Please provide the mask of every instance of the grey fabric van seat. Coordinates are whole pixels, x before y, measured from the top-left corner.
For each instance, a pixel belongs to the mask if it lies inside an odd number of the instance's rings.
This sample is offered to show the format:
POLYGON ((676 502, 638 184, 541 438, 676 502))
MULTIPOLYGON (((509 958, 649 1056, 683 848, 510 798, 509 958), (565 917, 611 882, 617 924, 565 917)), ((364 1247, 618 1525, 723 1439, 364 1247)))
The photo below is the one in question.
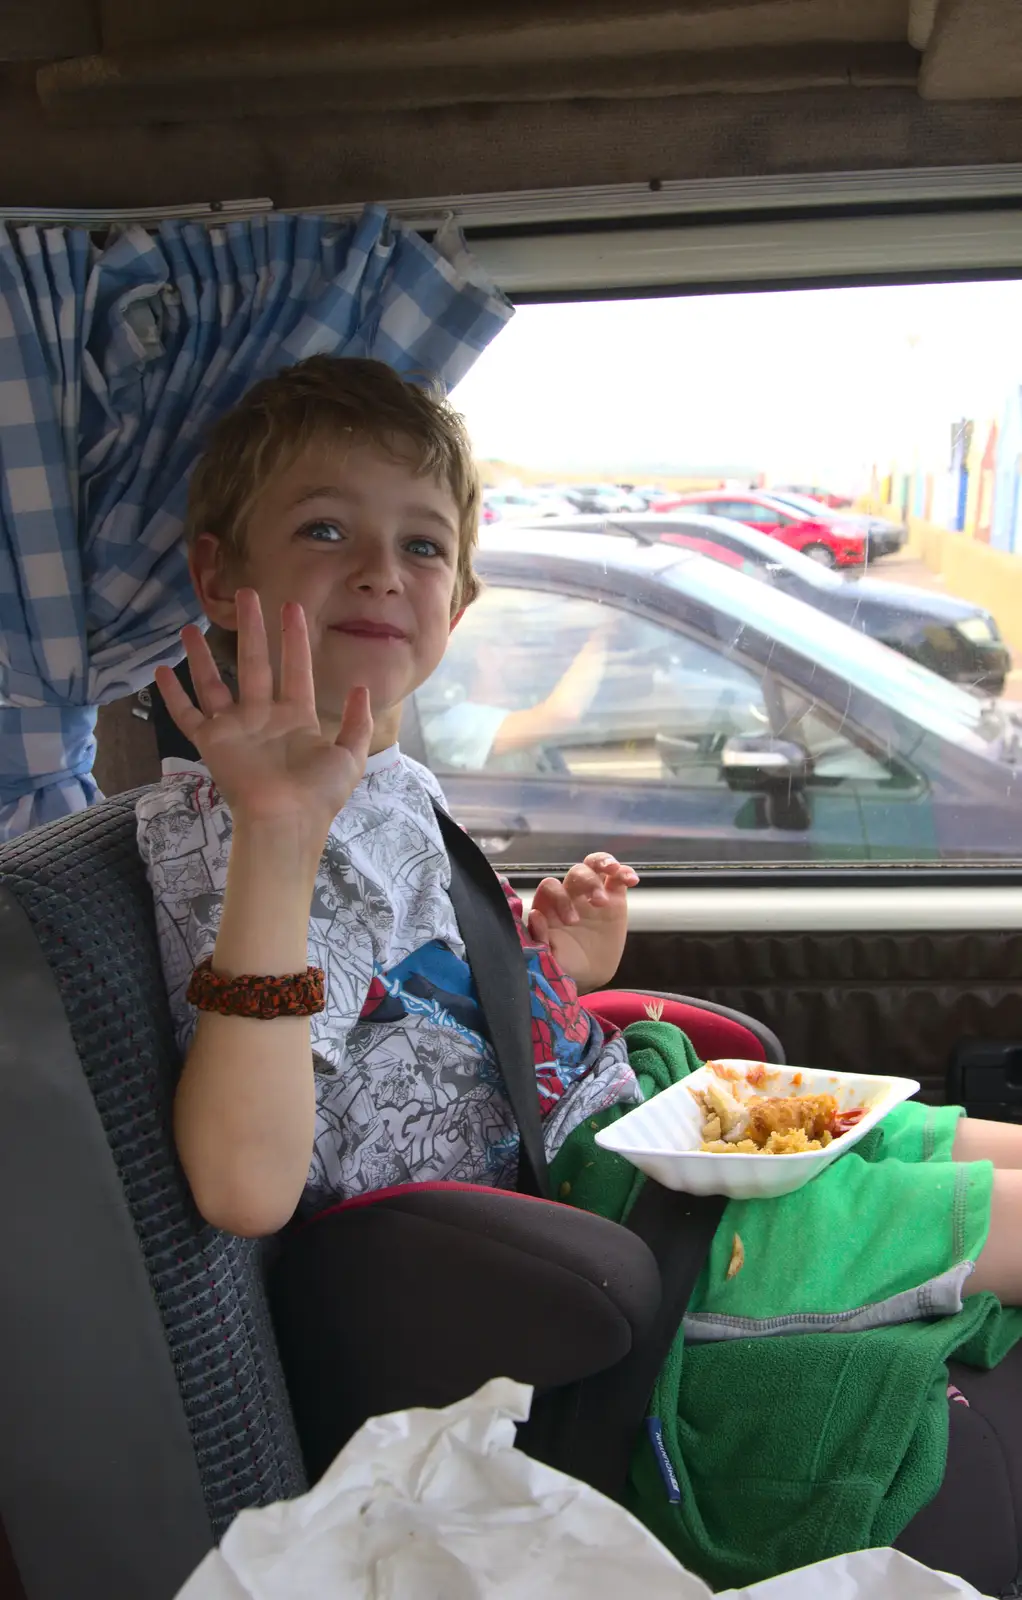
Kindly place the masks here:
POLYGON ((266 1303, 259 1245, 217 1232, 199 1218, 173 1153, 169 1109, 177 1062, 160 965, 151 896, 135 843, 135 791, 0 847, 0 1265, 5 1313, 0 1320, 0 1514, 32 1600, 166 1600, 240 1510, 302 1492, 306 1480, 266 1303))

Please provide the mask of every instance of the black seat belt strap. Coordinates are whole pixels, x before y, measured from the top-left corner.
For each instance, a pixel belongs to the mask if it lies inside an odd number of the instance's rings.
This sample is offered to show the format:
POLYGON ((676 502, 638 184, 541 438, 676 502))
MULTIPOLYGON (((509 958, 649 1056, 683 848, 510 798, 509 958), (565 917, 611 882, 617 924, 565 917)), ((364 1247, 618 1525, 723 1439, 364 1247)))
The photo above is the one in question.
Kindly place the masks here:
MULTIPOLYGON (((663 1291, 658 1313, 646 1333, 618 1364, 588 1379, 536 1397, 530 1420, 519 1429, 519 1443, 528 1453, 593 1485, 615 1499, 621 1496, 657 1376, 676 1337, 727 1201, 724 1196, 696 1196, 670 1191, 647 1178, 625 1225, 649 1246, 660 1268, 663 1291)), ((479 1000, 520 1132, 519 1191, 550 1198, 531 1035, 531 996, 525 959, 511 910, 493 867, 472 839, 439 806, 435 807, 451 870, 451 897, 479 1000)))
POLYGON ((526 961, 511 909, 493 867, 476 844, 438 804, 435 809, 451 869, 450 894, 479 1001, 519 1131, 520 1145, 518 1191, 549 1199, 550 1195, 531 1030, 531 994, 526 961))

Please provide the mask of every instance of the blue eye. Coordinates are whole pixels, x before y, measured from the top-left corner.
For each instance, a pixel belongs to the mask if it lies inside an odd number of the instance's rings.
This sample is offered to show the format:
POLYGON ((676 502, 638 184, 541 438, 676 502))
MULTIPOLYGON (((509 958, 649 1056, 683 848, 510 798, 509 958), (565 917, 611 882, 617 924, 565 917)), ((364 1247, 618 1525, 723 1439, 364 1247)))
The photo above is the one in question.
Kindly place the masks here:
POLYGON ((414 554, 431 558, 444 555, 443 548, 435 541, 424 536, 409 540, 407 548, 414 554))
POLYGON ((317 520, 306 525, 300 530, 302 535, 310 538, 315 542, 332 543, 341 541, 342 535, 341 531, 337 524, 328 520, 317 520))

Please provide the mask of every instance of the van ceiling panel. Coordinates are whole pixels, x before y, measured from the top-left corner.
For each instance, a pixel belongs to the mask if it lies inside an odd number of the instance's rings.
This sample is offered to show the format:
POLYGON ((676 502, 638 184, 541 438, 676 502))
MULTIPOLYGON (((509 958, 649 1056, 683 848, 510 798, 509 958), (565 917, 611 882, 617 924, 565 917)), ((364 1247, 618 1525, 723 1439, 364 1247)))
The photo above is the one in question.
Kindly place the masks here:
POLYGON ((261 115, 281 118, 306 117, 311 109, 349 114, 362 111, 600 98, 634 99, 710 93, 789 92, 801 89, 916 85, 919 59, 907 44, 832 43, 705 52, 658 50, 634 54, 625 41, 580 60, 550 48, 537 60, 521 58, 511 46, 494 52, 492 40, 475 61, 424 43, 419 54, 433 58, 425 69, 410 47, 357 50, 324 34, 288 51, 283 73, 279 51, 263 40, 258 50, 205 54, 200 66, 194 50, 185 58, 165 54, 59 62, 39 73, 36 86, 46 112, 68 125, 133 124, 159 118, 169 121, 207 120, 212 97, 221 116, 245 116, 257 94, 261 115))
POLYGON ((919 51, 925 50, 933 30, 939 0, 910 0, 908 24, 908 42, 919 51))
POLYGON ((407 43, 428 45, 437 59, 452 59, 448 52, 481 52, 484 60, 497 48, 540 58, 548 50, 575 55, 612 50, 621 37, 632 37, 638 50, 665 48, 702 50, 822 40, 906 40, 908 0, 640 0, 630 7, 614 0, 521 0, 501 6, 480 4, 478 0, 440 0, 429 6, 403 0, 290 0, 286 7, 273 0, 101 0, 103 49, 117 51, 218 40, 235 45, 243 36, 322 29, 325 37, 345 41, 356 51, 374 42, 377 49, 402 51, 407 43))
POLYGON ((99 25, 98 6, 90 0, 6 0, 0 7, 0 61, 44 61, 48 59, 87 54, 103 48, 104 38, 99 25))
POLYGON ((0 74, 0 206, 157 207, 266 195, 281 207, 311 207, 426 196, 743 177, 1022 162, 1022 106, 1015 103, 927 104, 910 88, 815 90, 782 95, 701 96, 436 109, 432 111, 313 116, 283 120, 254 117, 155 126, 62 128, 43 115, 28 71, 11 68, 0 74))
POLYGON ((604 0, 435 0, 138 0, 17 0, 0 8, 0 205, 155 206, 268 194, 278 205, 309 207, 398 196, 814 171, 1002 162, 1022 160, 1022 0, 604 0), (992 93, 1012 103, 988 105, 992 93))
POLYGON ((1022 4, 1017 0, 939 0, 920 76, 920 92, 927 98, 947 100, 985 98, 995 99, 1022 95, 1022 4))

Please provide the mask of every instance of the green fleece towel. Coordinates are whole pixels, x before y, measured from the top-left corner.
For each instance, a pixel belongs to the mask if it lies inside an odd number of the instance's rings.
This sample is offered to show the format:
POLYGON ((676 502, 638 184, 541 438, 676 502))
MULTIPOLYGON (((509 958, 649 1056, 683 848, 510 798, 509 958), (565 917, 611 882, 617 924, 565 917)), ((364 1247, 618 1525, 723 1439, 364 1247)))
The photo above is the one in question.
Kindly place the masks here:
MULTIPOLYGON (((936 1492, 944 1474, 948 1435, 947 1358, 984 1368, 994 1366, 1022 1334, 1022 1313, 1003 1311, 993 1295, 979 1295, 956 1315, 857 1333, 802 1334, 684 1345, 680 1330, 657 1383, 650 1405, 681 1488, 680 1503, 671 1501, 652 1446, 644 1432, 633 1456, 626 1504, 682 1562, 715 1587, 741 1586, 845 1551, 889 1544, 936 1492)), ((575 1129, 551 1166, 555 1192, 571 1203, 618 1221, 625 1217, 644 1180, 629 1163, 595 1145, 594 1132, 626 1113, 615 1107, 575 1129)), ((686 1037, 664 1023, 643 1022, 626 1029, 630 1058, 647 1099, 700 1065, 686 1037)), ((875 1159, 876 1135, 863 1153, 875 1159)))

